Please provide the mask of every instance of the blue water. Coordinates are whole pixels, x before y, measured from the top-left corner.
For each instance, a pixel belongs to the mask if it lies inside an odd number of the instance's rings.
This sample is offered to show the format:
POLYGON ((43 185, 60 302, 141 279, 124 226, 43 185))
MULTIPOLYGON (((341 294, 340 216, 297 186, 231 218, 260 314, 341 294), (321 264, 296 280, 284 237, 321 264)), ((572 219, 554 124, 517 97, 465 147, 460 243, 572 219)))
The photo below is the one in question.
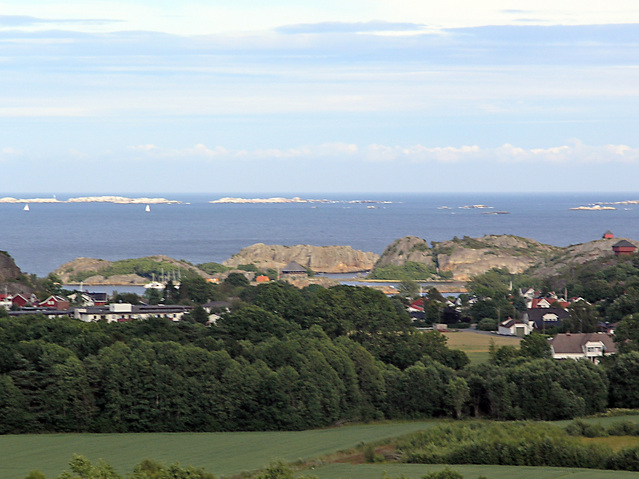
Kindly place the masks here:
MULTIPOLYGON (((181 205, 153 205, 151 213, 145 213, 143 205, 89 204, 31 204, 29 212, 22 211, 22 204, 1 204, 0 248, 9 252, 23 271, 43 276, 76 257, 88 257, 114 260, 160 254, 197 263, 225 260, 242 248, 255 243, 278 244, 349 245, 357 249, 379 253, 395 239, 413 234, 429 241, 442 241, 466 235, 473 237, 489 234, 512 234, 559 246, 581 243, 600 238, 608 228, 618 237, 639 239, 639 205, 618 205, 615 211, 574 211, 569 208, 597 202, 609 202, 639 199, 639 193, 582 193, 577 194, 440 194, 428 195, 366 194, 331 196, 319 194, 299 194, 303 198, 324 198, 340 200, 377 200, 394 202, 371 209, 362 204, 211 204, 207 202, 226 195, 152 195, 189 202, 181 205), (474 204, 484 204, 494 208, 490 210, 458 208, 474 204), (490 215, 482 213, 499 210, 510 211, 505 215, 490 215)), ((242 197, 293 196, 297 195, 234 194, 242 197)), ((22 197, 37 197, 46 195, 14 195, 22 197)))

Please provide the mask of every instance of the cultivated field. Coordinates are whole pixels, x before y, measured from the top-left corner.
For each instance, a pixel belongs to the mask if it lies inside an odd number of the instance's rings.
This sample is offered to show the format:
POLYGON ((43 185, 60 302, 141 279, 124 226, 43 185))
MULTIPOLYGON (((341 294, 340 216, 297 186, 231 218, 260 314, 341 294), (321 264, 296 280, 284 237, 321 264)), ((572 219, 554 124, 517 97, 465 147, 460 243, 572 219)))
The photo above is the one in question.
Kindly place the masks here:
POLYGON ((501 336, 494 334, 482 334, 474 332, 459 331, 449 332, 444 333, 448 340, 448 346, 452 349, 458 349, 464 351, 468 356, 472 363, 479 363, 488 361, 489 357, 489 348, 492 340, 497 347, 504 346, 513 346, 518 347, 521 339, 517 337, 501 336))
POLYGON ((94 461, 103 459, 123 475, 131 471, 134 465, 145 459, 151 459, 168 464, 178 462, 183 466, 191 465, 201 467, 219 476, 227 476, 264 467, 272 460, 281 459, 289 462, 304 458, 311 458, 350 448, 364 442, 375 441, 412 432, 430 427, 438 422, 428 421, 349 426, 339 428, 294 432, 179 433, 131 434, 56 434, 0 436, 0 479, 22 479, 32 470, 39 469, 50 479, 54 478, 67 468, 68 462, 74 453, 83 455, 94 461))
MULTIPOLYGON (((303 459, 312 459, 355 447, 363 443, 383 440, 434 426, 441 420, 347 426, 328 429, 294 432, 179 433, 129 434, 56 434, 0 436, 0 479, 24 479, 29 471, 37 469, 43 472, 48 479, 53 479, 63 471, 74 453, 84 455, 94 462, 102 458, 123 475, 131 471, 134 465, 147 458, 168 464, 178 462, 183 466, 191 465, 201 467, 219 476, 228 476, 262 468, 278 458, 291 463, 303 459)), ((483 475, 490 479, 552 479, 563 477, 574 479, 616 479, 639 477, 638 473, 564 468, 457 465, 451 467, 470 479, 483 475)), ((325 465, 303 473, 317 476, 321 479, 381 479, 383 470, 395 478, 403 474, 409 479, 419 478, 430 471, 439 470, 444 466, 399 464, 351 464, 341 463, 325 465)), ((608 425, 616 421, 639 421, 639 416, 621 416, 586 420, 608 425)), ((570 421, 563 421, 556 424, 565 425, 570 421)), ((633 443, 635 437, 625 439, 633 443)))
MULTIPOLYGON (((455 465, 449 467, 463 475, 467 479, 476 479, 482 475, 489 479, 618 479, 638 478, 639 474, 635 472, 542 467, 492 466, 468 465, 455 465)), ((338 464, 332 464, 309 472, 321 479, 381 479, 384 472, 397 479, 402 474, 408 479, 418 479, 430 472, 442 470, 445 466, 433 465, 401 464, 366 464, 360 465, 338 464)))

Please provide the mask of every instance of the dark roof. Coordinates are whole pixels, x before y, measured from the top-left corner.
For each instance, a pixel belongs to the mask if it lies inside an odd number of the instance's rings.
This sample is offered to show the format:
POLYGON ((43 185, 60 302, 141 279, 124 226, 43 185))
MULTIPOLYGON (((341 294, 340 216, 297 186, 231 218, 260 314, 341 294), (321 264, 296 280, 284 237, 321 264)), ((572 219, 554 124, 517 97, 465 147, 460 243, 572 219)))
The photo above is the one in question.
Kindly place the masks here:
POLYGON ((307 272, 306 268, 305 268, 298 263, 294 261, 289 262, 284 268, 282 268, 281 272, 286 274, 297 273, 302 273, 306 274, 307 272))
POLYGON ((510 319, 506 321, 501 323, 500 326, 507 328, 511 328, 513 325, 518 324, 526 324, 523 320, 515 318, 516 319, 510 319))
POLYGON ((601 341, 604 345, 605 353, 616 353, 617 349, 616 345, 610 335, 603 333, 570 333, 566 334, 558 334, 549 342, 555 353, 572 353, 574 354, 583 353, 583 347, 587 342, 594 341, 601 341))
POLYGON ((613 248, 618 247, 631 247, 636 249, 637 247, 633 244, 626 240, 622 240, 613 245, 613 248))
POLYGON ((522 316, 523 317, 527 316, 529 321, 533 321, 538 329, 543 329, 544 324, 549 325, 557 324, 570 317, 569 313, 565 309, 561 308, 552 307, 550 308, 535 308, 527 310, 522 316), (553 314, 557 316, 557 320, 555 321, 543 318, 549 314, 553 314))

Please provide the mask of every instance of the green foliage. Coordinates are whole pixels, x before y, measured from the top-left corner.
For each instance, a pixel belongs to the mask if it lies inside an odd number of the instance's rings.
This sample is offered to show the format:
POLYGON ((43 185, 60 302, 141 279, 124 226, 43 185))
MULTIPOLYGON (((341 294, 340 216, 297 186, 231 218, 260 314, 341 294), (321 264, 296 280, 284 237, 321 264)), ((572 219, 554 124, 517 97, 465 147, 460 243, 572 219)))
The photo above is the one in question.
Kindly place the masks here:
POLYGON ((383 461, 383 456, 377 454, 373 445, 371 444, 366 444, 363 449, 363 454, 365 462, 370 463, 374 463, 383 461))
POLYGON ((610 384, 610 406, 617 408, 635 408, 639 407, 639 351, 632 351, 632 352, 618 355, 607 362, 607 371, 610 384))
POLYGON ((398 448, 405 457, 406 462, 432 464, 495 464, 525 466, 541 466, 603 468, 611 452, 607 447, 595 445, 585 445, 577 439, 570 436, 558 426, 541 423, 496 423, 465 422, 452 424, 439 425, 429 430, 409 435, 398 443, 398 448))
POLYGON ((547 359, 552 357, 551 347, 545 335, 533 332, 522 339, 520 343, 520 352, 523 357, 534 359, 547 359))
POLYGON ((578 419, 570 422, 565 428, 567 433, 572 436, 581 436, 590 438, 607 436, 608 434, 605 428, 601 424, 595 423, 591 423, 578 419))
POLYGON ((57 479, 121 479, 121 476, 116 473, 110 465, 101 460, 97 465, 93 465, 87 458, 79 455, 74 455, 69 464, 70 471, 64 471, 57 479))
POLYGON ((134 274, 150 279, 154 276, 159 278, 162 273, 169 275, 175 273, 184 276, 194 275, 184 262, 184 266, 177 265, 172 262, 166 261, 151 257, 131 259, 120 260, 110 263, 105 267, 98 270, 94 270, 79 272, 73 275, 70 279, 74 282, 80 282, 91 276, 98 274, 105 277, 117 275, 134 274))
POLYGON ((46 479, 46 477, 43 473, 38 470, 36 470, 29 472, 29 474, 24 478, 27 479, 46 479))
POLYGON ((224 284, 233 287, 244 287, 249 286, 250 282, 243 273, 231 272, 224 281, 224 284))
POLYGON ((431 472, 423 476, 422 475, 422 479, 464 479, 464 476, 458 472, 453 470, 446 466, 442 471, 431 472))
POLYGON ((232 268, 227 267, 219 263, 213 262, 207 262, 209 263, 198 264, 197 267, 198 268, 206 273, 211 275, 220 273, 224 273, 228 271, 232 268))
POLYGON ((481 331, 496 331, 498 328, 497 320, 496 319, 488 318, 482 318, 477 325, 477 329, 481 331))
POLYGON ((368 276, 369 279, 390 280, 426 280, 436 275, 436 271, 434 267, 421 263, 411 261, 407 261, 404 265, 393 265, 391 264, 374 268, 368 276))

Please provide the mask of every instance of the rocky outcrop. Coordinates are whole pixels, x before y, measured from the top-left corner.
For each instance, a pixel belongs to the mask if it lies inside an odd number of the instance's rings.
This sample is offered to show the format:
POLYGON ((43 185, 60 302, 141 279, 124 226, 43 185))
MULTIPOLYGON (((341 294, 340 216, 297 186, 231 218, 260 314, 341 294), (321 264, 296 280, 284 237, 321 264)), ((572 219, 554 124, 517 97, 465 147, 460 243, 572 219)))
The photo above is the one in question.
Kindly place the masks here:
POLYGON ((538 264, 552 254, 560 250, 560 248, 540 243, 534 240, 510 235, 489 235, 479 238, 458 238, 433 245, 437 254, 437 262, 440 272, 452 272, 454 279, 465 281, 476 275, 481 274, 493 268, 506 268, 512 273, 521 273, 531 267, 538 264))
MULTIPOLYGON (((149 282, 149 278, 138 275, 133 273, 125 272, 116 273, 112 271, 113 266, 119 261, 109 261, 101 259, 87 258, 81 257, 64 264, 52 273, 59 277, 62 283, 71 283, 78 282, 78 278, 83 278, 82 281, 87 284, 97 284, 141 285, 149 282)), ((183 271, 188 270, 204 277, 209 277, 206 273, 187 262, 178 260, 162 255, 156 255, 139 259, 143 261, 147 260, 158 263, 157 269, 158 273, 164 266, 166 272, 169 269, 165 266, 172 266, 183 271)))
POLYGON ((375 266, 380 267, 385 266, 390 264, 398 266, 402 266, 407 262, 412 262, 423 263, 429 266, 434 266, 435 262, 433 256, 433 252, 425 240, 414 236, 407 236, 394 241, 386 248, 375 266))
POLYGON ((264 269, 268 268, 279 269, 294 261, 317 272, 324 273, 351 273, 371 270, 380 256, 374 253, 356 250, 349 246, 325 246, 297 245, 293 246, 269 245, 258 243, 243 249, 232 257, 222 263, 228 267, 236 267, 243 264, 254 264, 259 268, 264 269))
POLYGON ((12 257, 6 252, 0 250, 0 282, 14 281, 20 278, 22 274, 22 272, 18 266, 15 263, 12 257))
POLYGON ((520 273, 533 266, 561 249, 553 246, 543 244, 533 240, 509 235, 490 235, 479 238, 464 237, 442 242, 433 242, 432 247, 423 239, 412 236, 408 236, 397 240, 387 247, 375 267, 380 267, 391 264, 400 266, 410 261, 436 267, 439 273, 449 273, 454 280, 465 281, 469 280, 472 276, 483 273, 493 268, 506 268, 513 273, 520 273))
POLYGON ((556 275, 563 269, 572 264, 582 264, 595 259, 604 258, 611 258, 614 254, 612 250, 612 246, 621 240, 625 240, 639 247, 639 241, 632 240, 625 238, 613 238, 609 239, 602 239, 595 241, 570 246, 565 248, 561 248, 556 254, 544 261, 536 265, 531 273, 536 276, 543 277, 556 275))

